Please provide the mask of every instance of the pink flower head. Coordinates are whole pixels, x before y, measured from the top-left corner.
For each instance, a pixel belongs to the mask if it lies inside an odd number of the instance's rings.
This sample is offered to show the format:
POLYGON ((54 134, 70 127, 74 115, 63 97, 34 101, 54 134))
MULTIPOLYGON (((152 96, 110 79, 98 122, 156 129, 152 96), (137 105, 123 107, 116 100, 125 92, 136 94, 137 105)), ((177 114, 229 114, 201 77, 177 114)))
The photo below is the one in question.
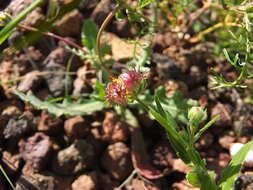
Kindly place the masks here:
POLYGON ((116 81, 111 82, 107 85, 106 92, 106 100, 111 104, 118 104, 123 105, 127 104, 128 99, 127 95, 127 91, 125 87, 124 83, 118 80, 114 80, 116 81))
POLYGON ((139 88, 140 83, 143 78, 143 74, 139 72, 138 72, 135 70, 129 70, 123 73, 119 76, 119 79, 122 80, 125 85, 127 90, 130 94, 134 92, 135 91, 138 86, 139 88))
POLYGON ((146 78, 145 77, 144 74, 141 73, 134 70, 128 70, 120 75, 118 78, 112 78, 113 82, 110 82, 107 86, 106 91, 106 95, 105 97, 107 101, 111 104, 118 104, 123 105, 127 104, 128 100, 128 98, 130 98, 136 95, 138 87, 140 86, 142 79, 146 78))

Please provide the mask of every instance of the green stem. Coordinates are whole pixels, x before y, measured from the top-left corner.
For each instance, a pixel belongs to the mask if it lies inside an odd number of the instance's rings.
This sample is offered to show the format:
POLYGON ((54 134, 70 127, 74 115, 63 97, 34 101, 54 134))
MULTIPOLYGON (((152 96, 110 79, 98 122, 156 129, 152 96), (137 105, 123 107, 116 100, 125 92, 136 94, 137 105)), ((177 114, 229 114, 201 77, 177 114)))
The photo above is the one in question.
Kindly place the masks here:
POLYGON ((0 170, 3 174, 6 179, 12 188, 14 190, 15 190, 15 188, 13 184, 4 170, 1 164, 0 166, 0 170))

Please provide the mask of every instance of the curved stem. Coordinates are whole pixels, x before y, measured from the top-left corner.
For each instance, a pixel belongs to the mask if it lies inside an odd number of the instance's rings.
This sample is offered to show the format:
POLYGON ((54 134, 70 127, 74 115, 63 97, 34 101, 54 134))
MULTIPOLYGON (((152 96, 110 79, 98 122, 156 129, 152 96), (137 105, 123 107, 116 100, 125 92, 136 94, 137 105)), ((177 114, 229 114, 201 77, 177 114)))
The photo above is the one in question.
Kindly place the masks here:
POLYGON ((101 63, 101 67, 107 71, 107 70, 104 66, 102 55, 100 50, 101 46, 101 37, 103 32, 107 26, 109 24, 111 20, 115 15, 117 11, 121 8, 121 5, 119 4, 117 5, 116 5, 114 9, 112 10, 114 11, 111 11, 102 24, 97 35, 96 46, 96 51, 99 59, 100 65, 101 63))

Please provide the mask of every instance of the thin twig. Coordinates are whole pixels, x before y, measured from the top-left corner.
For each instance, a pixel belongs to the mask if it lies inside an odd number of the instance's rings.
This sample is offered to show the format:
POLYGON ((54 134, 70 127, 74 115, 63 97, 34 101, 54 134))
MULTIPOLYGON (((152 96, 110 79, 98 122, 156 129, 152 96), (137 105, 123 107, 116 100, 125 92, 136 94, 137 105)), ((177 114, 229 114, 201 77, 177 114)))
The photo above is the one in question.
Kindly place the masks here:
POLYGON ((126 184, 130 182, 130 181, 134 176, 134 175, 138 172, 134 169, 131 174, 127 177, 127 179, 123 181, 123 182, 117 189, 121 190, 126 184))
POLYGON ((219 28, 225 27, 228 26, 238 27, 242 27, 242 25, 237 23, 218 23, 214 25, 201 32, 196 36, 192 38, 189 40, 191 43, 195 43, 201 40, 206 34, 210 33, 219 28))
POLYGON ((82 47, 74 42, 67 39, 63 37, 57 35, 50 32, 43 32, 33 27, 25 25, 19 24, 18 26, 23 29, 30 31, 42 33, 43 35, 51 37, 59 40, 64 42, 69 45, 80 50, 81 51, 85 54, 86 54, 89 52, 87 51, 82 47))

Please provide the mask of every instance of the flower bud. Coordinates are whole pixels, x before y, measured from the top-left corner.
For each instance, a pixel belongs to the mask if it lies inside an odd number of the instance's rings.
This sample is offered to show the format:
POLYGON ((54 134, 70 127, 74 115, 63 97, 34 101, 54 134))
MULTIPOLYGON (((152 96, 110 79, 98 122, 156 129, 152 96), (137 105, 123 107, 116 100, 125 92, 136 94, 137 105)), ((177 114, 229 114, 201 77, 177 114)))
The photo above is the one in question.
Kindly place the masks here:
POLYGON ((134 70, 129 70, 127 71, 122 73, 119 77, 120 80, 122 80, 126 87, 126 88, 130 94, 134 92, 140 85, 141 81, 143 78, 143 77, 142 73, 138 72, 134 70))
POLYGON ((191 126, 192 125, 196 127, 198 127, 198 125, 202 122, 207 119, 207 114, 206 110, 202 110, 204 109, 200 107, 192 107, 188 112, 188 118, 191 126))
POLYGON ((0 27, 4 27, 9 21, 10 23, 11 17, 9 14, 9 13, 2 11, 0 11, 0 27))

